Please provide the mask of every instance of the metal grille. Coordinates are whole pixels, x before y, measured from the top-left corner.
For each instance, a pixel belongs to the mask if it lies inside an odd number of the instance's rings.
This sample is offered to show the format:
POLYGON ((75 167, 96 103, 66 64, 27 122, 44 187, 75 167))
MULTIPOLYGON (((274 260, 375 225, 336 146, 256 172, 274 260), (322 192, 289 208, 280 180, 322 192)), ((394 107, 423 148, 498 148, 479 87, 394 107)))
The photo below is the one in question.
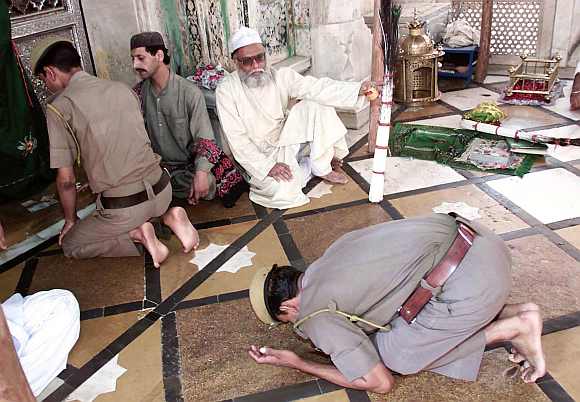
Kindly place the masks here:
POLYGON ((31 16, 41 13, 58 10, 62 10, 64 7, 62 0, 9 0, 8 3, 11 18, 15 18, 31 16))
MULTIPOLYGON (((543 0, 493 0, 492 30, 490 50, 493 55, 514 55, 527 54, 533 56, 537 53, 540 30, 542 25, 543 9, 543 0)), ((482 0, 453 0, 450 20, 464 19, 475 28, 480 29, 482 0)))
POLYGON ((12 38, 16 44, 24 66, 33 84, 34 90, 40 102, 44 105, 47 98, 46 88, 42 82, 31 73, 30 66, 30 59, 31 51, 36 45, 38 41, 48 36, 57 36, 72 41, 79 52, 83 69, 89 73, 93 72, 83 20, 80 11, 79 0, 35 0, 31 1, 13 0, 8 3, 11 7, 12 38), (28 7, 37 7, 35 12, 24 14, 13 10, 17 6, 25 10, 32 10, 28 7), (34 2, 36 6, 29 4, 34 2))
POLYGON ((71 41, 74 43, 78 43, 75 37, 75 33, 71 28, 57 32, 41 33, 37 34, 33 37, 23 38, 17 38, 15 41, 25 69, 28 75, 31 79, 33 88, 41 104, 44 105, 48 96, 47 90, 43 82, 38 77, 34 75, 30 67, 31 52, 39 41, 47 37, 52 37, 57 36, 62 39, 71 41))
POLYGON ((269 55, 274 59, 285 58, 288 54, 288 44, 289 40, 288 29, 288 9, 287 0, 259 0, 257 4, 257 16, 256 27, 261 36, 269 55))

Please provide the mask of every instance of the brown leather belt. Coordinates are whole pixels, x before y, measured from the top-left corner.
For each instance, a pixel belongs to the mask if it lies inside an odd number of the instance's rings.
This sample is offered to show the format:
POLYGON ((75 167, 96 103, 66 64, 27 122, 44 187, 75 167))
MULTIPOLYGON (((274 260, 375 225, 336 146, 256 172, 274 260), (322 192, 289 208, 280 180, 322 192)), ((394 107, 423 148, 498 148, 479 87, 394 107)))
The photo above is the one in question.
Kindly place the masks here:
MULTIPOLYGON (((101 196, 100 199, 101 205, 106 209, 118 209, 131 207, 143 203, 149 199, 146 189, 142 191, 128 196, 118 197, 107 197, 101 196)), ((161 177, 156 184, 152 186, 152 189, 155 195, 156 195, 163 191, 170 181, 170 176, 164 169, 161 177)))
POLYGON ((402 318, 408 323, 412 323, 418 314, 433 296, 433 290, 442 286, 453 273, 459 265, 471 246, 476 235, 475 231, 462 222, 458 222, 458 234, 445 255, 439 262, 423 279, 420 284, 400 308, 399 313, 402 318))

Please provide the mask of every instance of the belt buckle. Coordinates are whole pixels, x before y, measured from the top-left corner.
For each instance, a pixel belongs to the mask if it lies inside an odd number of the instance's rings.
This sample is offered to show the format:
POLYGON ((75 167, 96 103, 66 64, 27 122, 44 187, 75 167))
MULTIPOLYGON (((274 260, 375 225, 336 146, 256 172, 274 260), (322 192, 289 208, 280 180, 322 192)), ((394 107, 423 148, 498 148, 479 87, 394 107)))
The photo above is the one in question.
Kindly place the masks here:
POLYGON ((458 233, 470 246, 473 245, 473 240, 475 236, 475 232, 470 228, 466 225, 460 222, 459 224, 458 222, 458 233))

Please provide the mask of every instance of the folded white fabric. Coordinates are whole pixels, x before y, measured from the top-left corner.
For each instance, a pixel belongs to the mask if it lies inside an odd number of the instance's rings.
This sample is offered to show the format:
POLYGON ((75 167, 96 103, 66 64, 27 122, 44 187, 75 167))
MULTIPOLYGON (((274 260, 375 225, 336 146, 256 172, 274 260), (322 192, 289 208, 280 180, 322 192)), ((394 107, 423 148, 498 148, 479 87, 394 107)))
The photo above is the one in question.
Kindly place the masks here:
POLYGON ((39 395, 42 391, 66 366, 68 354, 78 339, 80 328, 80 312, 77 300, 70 291, 59 289, 44 291, 23 298, 20 294, 15 294, 2 304, 8 325, 21 365, 32 390, 35 396, 39 395))

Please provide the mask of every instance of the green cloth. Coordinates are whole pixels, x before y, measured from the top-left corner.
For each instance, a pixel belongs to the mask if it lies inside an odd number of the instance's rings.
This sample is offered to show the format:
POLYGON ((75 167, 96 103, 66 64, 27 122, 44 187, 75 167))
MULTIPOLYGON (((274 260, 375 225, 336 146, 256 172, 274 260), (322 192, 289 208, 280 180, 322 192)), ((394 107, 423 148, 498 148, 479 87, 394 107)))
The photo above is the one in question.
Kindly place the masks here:
POLYGON ((390 134, 389 146, 393 156, 411 157, 419 159, 436 161, 453 167, 521 176, 530 171, 534 161, 534 155, 519 155, 509 152, 509 145, 504 137, 478 132, 472 130, 397 123, 390 134))
POLYGON ((12 48, 10 19, 6 2, 0 0, 0 140, 0 199, 21 199, 41 190, 53 180, 55 174, 49 167, 49 149, 47 129, 44 114, 35 95, 29 78, 23 72, 23 68, 12 48))

